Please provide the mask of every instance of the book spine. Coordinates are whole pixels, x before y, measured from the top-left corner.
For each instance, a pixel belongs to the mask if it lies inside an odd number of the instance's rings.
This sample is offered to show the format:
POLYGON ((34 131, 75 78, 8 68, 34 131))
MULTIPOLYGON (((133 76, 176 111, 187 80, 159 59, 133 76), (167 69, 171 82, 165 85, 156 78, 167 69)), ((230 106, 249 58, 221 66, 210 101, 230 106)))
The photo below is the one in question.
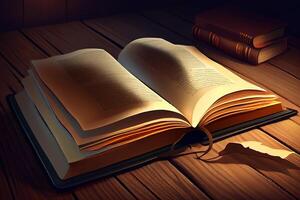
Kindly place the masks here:
POLYGON ((197 20, 196 25, 203 29, 216 33, 226 38, 230 38, 232 40, 241 42, 249 45, 253 47, 254 47, 253 43, 254 37, 244 32, 235 32, 222 27, 211 24, 204 22, 201 21, 203 20, 197 20))
POLYGON ((221 50, 234 56, 238 58, 248 62, 252 64, 258 64, 258 56, 260 51, 246 44, 228 39, 221 36, 212 32, 199 27, 199 26, 195 25, 194 27, 193 25, 193 35, 195 39, 204 41, 216 47, 221 50))

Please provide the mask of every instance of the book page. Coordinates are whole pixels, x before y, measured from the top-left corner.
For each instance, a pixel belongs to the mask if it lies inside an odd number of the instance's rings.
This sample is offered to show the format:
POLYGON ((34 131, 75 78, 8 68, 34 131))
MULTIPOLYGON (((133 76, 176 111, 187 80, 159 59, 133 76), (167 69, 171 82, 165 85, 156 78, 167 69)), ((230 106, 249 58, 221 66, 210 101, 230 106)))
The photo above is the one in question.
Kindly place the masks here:
POLYGON ((156 110, 165 110, 179 113, 179 111, 142 83, 125 69, 111 56, 103 50, 97 49, 81 50, 61 56, 57 56, 51 58, 33 62, 35 72, 41 80, 57 98, 65 108, 76 120, 80 126, 84 131, 94 129, 108 125, 120 120, 145 112, 156 110))
MULTIPOLYGON (((47 89, 43 86, 37 83, 32 74, 32 71, 28 71, 30 75, 23 79, 22 83, 28 95, 42 116, 45 122, 50 128, 54 124, 58 124, 68 131, 68 135, 71 135, 80 149, 86 148, 87 144, 91 145, 101 141, 110 140, 114 137, 119 137, 130 134, 134 132, 139 132, 144 129, 151 129, 156 126, 162 128, 167 126, 175 128, 181 128, 185 123, 185 127, 188 126, 187 122, 178 118, 164 118, 164 116, 171 116, 166 113, 161 113, 157 111, 143 113, 139 115, 131 117, 125 119, 109 125, 110 126, 103 127, 89 131, 82 131, 79 126, 76 122, 59 102, 51 95, 49 95, 47 89), (40 89, 39 86, 42 86, 40 89)), ((157 131, 153 130, 153 133, 157 133, 157 131)))
POLYGON ((193 117, 193 123, 194 125, 198 124, 211 106, 213 104, 217 101, 222 98, 222 99, 227 95, 231 95, 237 93, 241 94, 241 92, 249 92, 248 97, 252 94, 257 94, 255 93, 260 92, 262 96, 267 97, 265 98, 272 96, 274 99, 276 96, 272 94, 272 95, 264 89, 257 86, 241 78, 227 69, 223 66, 212 60, 199 51, 198 49, 192 46, 182 46, 192 54, 205 65, 213 68, 221 73, 222 75, 231 80, 231 84, 227 85, 221 85, 218 87, 211 88, 198 98, 196 105, 194 106, 193 117))
POLYGON ((159 38, 142 38, 132 42, 121 52, 118 60, 122 65, 138 78, 177 108, 189 121, 195 128, 202 117, 210 106, 221 97, 232 92, 243 89, 260 89, 248 83, 224 68, 212 63, 215 63, 192 47, 176 45, 159 38))

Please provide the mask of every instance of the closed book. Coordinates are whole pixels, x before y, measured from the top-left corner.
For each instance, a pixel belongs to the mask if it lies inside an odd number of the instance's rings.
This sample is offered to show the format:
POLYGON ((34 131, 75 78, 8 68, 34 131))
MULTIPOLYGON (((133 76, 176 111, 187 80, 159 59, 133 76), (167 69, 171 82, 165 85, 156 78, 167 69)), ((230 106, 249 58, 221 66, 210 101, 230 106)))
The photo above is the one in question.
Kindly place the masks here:
POLYGON ((196 16, 195 24, 202 28, 221 35, 229 39, 245 43, 256 48, 262 48, 267 46, 271 44, 275 40, 284 36, 284 32, 286 24, 284 22, 274 19, 268 18, 246 10, 232 6, 226 6, 218 8, 209 10, 205 12, 201 13, 196 16))
POLYGON ((258 49, 241 42, 232 40, 224 37, 220 35, 207 30, 203 29, 196 25, 193 28, 193 34, 194 38, 208 43, 227 53, 252 64, 258 64, 266 61, 280 54, 286 50, 287 46, 287 38, 282 38, 278 39, 272 44, 263 48, 258 49))

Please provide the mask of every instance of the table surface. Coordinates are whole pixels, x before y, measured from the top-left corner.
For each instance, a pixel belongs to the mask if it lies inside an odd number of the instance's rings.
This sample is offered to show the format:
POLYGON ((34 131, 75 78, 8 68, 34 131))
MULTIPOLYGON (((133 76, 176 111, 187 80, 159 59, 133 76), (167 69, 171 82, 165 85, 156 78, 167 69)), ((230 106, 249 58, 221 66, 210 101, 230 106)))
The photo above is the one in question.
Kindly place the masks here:
MULTIPOLYGON (((299 115, 283 121, 269 125, 228 138, 214 144, 214 148, 206 157, 215 159, 197 160, 193 154, 171 159, 155 161, 142 167, 86 184, 65 192, 59 192, 54 190, 28 141, 17 122, 5 99, 8 94, 14 94, 22 90, 21 79, 27 75, 27 70, 30 66, 30 60, 44 58, 84 48, 103 48, 116 57, 122 48, 131 40, 141 37, 161 37, 178 44, 195 44, 191 34, 192 19, 195 13, 201 11, 193 6, 188 7, 177 7, 166 10, 154 10, 135 13, 127 13, 101 18, 19 30, 0 34, 0 130, 1 134, 0 145, 0 199, 73 199, 77 200, 92 199, 296 199, 300 197, 300 119, 299 115), (260 152, 252 148, 245 148, 241 145, 233 145, 242 143, 251 141, 265 146, 265 151, 260 152), (289 157, 283 158, 278 157, 278 153, 273 155, 268 154, 268 150, 282 150, 290 153, 289 157)), ((205 44, 200 44, 199 49, 208 56, 244 78, 273 92, 278 95, 285 106, 300 111, 300 39, 290 36, 288 49, 285 53, 257 66, 250 65, 229 56, 205 44)))

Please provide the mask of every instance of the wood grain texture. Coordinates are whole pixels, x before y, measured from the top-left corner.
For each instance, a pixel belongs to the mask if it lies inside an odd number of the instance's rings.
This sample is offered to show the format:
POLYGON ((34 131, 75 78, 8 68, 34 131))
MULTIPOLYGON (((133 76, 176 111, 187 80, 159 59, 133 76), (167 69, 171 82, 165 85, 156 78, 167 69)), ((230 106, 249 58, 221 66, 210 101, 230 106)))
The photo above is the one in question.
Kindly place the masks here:
POLYGON ((0 99, 3 100, 4 100, 7 95, 12 92, 13 89, 11 89, 9 88, 14 85, 18 87, 14 87, 18 89, 20 85, 19 80, 22 77, 14 71, 8 62, 3 59, 4 58, 0 56, 0 72, 1 76, 0 87, 0 99), (2 91, 4 92, 1 92, 2 91))
POLYGON ((158 197, 152 192, 147 187, 147 186, 142 183, 139 179, 134 176, 134 173, 128 172, 127 173, 123 173, 118 175, 116 178, 120 180, 126 187, 137 199, 150 200, 158 199, 158 197))
POLYGON ((119 51, 119 47, 118 47, 99 35, 82 24, 78 22, 72 22, 68 23, 34 28, 30 29, 23 29, 24 34, 30 38, 38 44, 42 48, 46 48, 49 55, 60 53, 68 53, 79 49, 86 48, 100 48, 104 49, 109 52, 115 57, 118 55, 119 51))
POLYGON ((23 0, 1 0, 0 3, 0 31, 7 30, 16 29, 17 27, 21 27, 23 24, 23 0))
POLYGON ((87 199, 95 200, 100 199, 135 199, 135 197, 131 194, 119 183, 117 179, 113 178, 106 178, 108 179, 104 179, 86 184, 83 185, 78 188, 77 188, 75 193, 78 199, 86 200, 87 199))
MULTIPOLYGON (((73 199, 72 195, 68 193, 61 194, 57 192, 50 187, 45 173, 41 170, 41 166, 35 156, 29 143, 21 130, 6 101, 6 96, 9 94, 20 91, 22 87, 19 81, 19 77, 12 72, 9 63, 8 63, 0 57, 1 74, 0 95, 0 129, 1 133, 0 148, 0 154, 1 162, 3 162, 4 171, 6 174, 7 180, 9 183, 13 198, 18 199, 22 199, 26 198, 31 199, 45 199, 50 196, 53 199, 73 199)), ((4 185, 0 187, 6 187, 4 185)))
MULTIPOLYGON (((274 199, 274 197, 281 199, 292 199, 292 196, 282 190, 274 183, 270 181, 251 167, 240 162, 236 158, 229 156, 223 157, 222 161, 219 160, 215 162, 214 158, 218 157, 218 153, 220 150, 215 144, 214 148, 215 150, 211 152, 201 160, 195 158, 195 155, 183 156, 172 160, 172 163, 176 166, 198 186, 204 190, 211 198, 216 199, 274 199)), ((205 149, 200 147, 197 150, 205 149)))
POLYGON ((43 34, 40 34, 39 31, 26 31, 26 29, 22 29, 24 30, 20 30, 20 31, 29 41, 40 49, 44 54, 48 56, 52 56, 59 55, 60 53, 60 52, 57 48, 52 45, 50 41, 49 41, 45 38, 44 38, 43 34), (47 50, 47 51, 45 50, 46 48, 47 50))
POLYGON ((53 23, 64 22, 65 20, 66 4, 66 0, 50 0, 52 1, 46 0, 23 0, 24 2, 24 26, 30 26, 46 24, 53 23))
POLYGON ((131 41, 138 38, 145 37, 158 37, 166 39, 172 42, 179 43, 188 43, 189 41, 173 33, 162 27, 157 26, 156 24, 146 19, 142 16, 134 14, 126 14, 122 15, 115 15, 110 17, 106 17, 92 20, 87 20, 83 22, 93 29, 102 34, 108 37, 123 47, 131 41))
POLYGON ((299 145, 300 137, 300 125, 290 120, 284 120, 284 121, 261 127, 261 129, 269 133, 272 133, 272 135, 276 135, 276 137, 280 138, 281 141, 289 147, 298 153, 300 153, 300 143, 299 145))
POLYGON ((192 31, 191 24, 188 22, 167 12, 163 10, 145 10, 147 11, 143 11, 139 13, 150 21, 154 22, 160 26, 167 28, 169 31, 173 31, 182 37, 187 39, 191 45, 195 42, 192 35, 192 31))
POLYGON ((268 61, 268 63, 270 63, 274 65, 282 70, 287 72, 294 76, 298 79, 300 79, 300 50, 294 47, 290 46, 289 46, 287 51, 280 55, 275 57, 268 61))
POLYGON ((237 163, 240 164, 247 165, 255 169, 273 181, 290 194, 295 198, 300 197, 300 158, 299 154, 295 153, 290 149, 268 136, 263 132, 259 130, 254 130, 227 139, 219 142, 215 144, 215 149, 217 150, 220 157, 213 162, 220 163, 226 163, 226 157, 230 157, 236 159, 237 163), (246 148, 239 144, 244 144, 249 142, 253 144, 253 140, 257 143, 254 146, 260 143, 265 146, 269 148, 269 152, 267 151, 262 152, 256 151, 254 147, 246 148), (272 150, 284 150, 289 151, 292 153, 285 158, 280 158, 279 156, 271 155, 272 150))
POLYGON ((23 76, 27 75, 27 70, 31 65, 30 60, 33 59, 39 59, 45 57, 45 55, 38 48, 34 46, 22 35, 18 32, 15 31, 13 32, 0 33, 0 52, 11 65, 11 67, 13 67, 16 72, 23 76))
POLYGON ((202 192, 187 178, 182 174, 168 161, 157 161, 150 164, 144 166, 135 170, 131 174, 134 176, 140 181, 160 199, 203 199, 208 199, 208 197, 202 192))

